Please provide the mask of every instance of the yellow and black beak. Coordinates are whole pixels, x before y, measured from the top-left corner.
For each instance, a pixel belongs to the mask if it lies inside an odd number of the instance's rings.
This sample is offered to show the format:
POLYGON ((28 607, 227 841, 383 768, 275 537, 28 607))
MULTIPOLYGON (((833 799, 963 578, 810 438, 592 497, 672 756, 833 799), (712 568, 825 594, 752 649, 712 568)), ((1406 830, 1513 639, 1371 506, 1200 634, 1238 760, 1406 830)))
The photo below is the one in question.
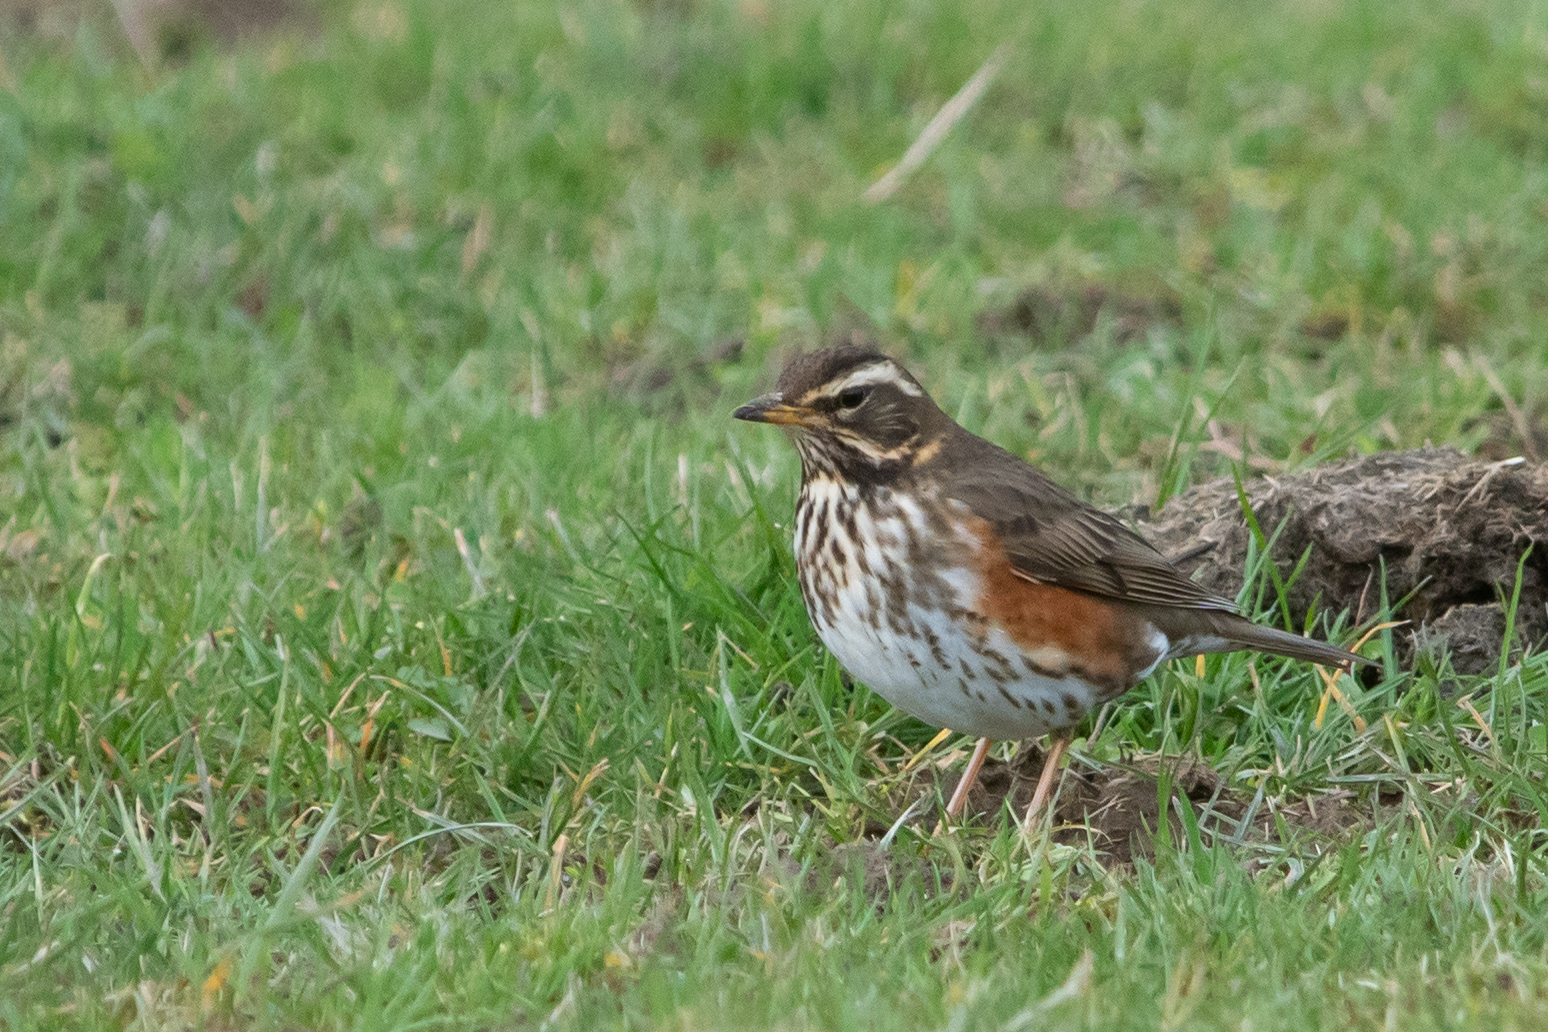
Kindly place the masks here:
POLYGON ((754 422, 760 422, 783 426, 804 425, 811 414, 811 410, 801 407, 784 404, 781 393, 775 392, 758 398, 736 410, 733 414, 734 418, 754 422))

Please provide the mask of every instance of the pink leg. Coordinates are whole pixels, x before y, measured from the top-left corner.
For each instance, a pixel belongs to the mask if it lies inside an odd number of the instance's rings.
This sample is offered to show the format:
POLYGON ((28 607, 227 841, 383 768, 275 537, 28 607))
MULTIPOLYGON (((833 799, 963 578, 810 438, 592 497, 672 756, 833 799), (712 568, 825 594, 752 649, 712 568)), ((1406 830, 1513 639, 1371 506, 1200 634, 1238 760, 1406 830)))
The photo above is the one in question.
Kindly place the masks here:
POLYGON ((1033 798, 1026 813, 1023 825, 1024 831, 1029 832, 1033 829, 1035 820, 1041 809, 1047 801, 1054 782, 1055 775, 1059 772, 1066 751, 1070 743, 1070 738, 1060 736, 1051 738, 1050 744, 1033 798))
POLYGON ((980 770, 986 758, 991 742, 989 738, 980 738, 976 744, 967 766, 956 787, 946 807, 946 816, 954 819, 959 816, 965 806, 968 795, 976 781, 980 770))

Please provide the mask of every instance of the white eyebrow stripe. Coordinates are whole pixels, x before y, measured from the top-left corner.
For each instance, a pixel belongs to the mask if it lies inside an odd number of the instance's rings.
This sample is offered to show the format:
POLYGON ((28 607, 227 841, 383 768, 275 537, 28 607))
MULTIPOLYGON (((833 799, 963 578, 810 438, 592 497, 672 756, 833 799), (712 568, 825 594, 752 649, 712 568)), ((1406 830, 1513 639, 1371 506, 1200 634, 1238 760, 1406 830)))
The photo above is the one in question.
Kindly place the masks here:
POLYGON ((918 397, 922 395, 921 389, 900 373, 896 366, 890 361, 880 361, 860 368, 824 392, 827 396, 836 396, 844 391, 857 387, 884 384, 892 385, 907 395, 918 397))

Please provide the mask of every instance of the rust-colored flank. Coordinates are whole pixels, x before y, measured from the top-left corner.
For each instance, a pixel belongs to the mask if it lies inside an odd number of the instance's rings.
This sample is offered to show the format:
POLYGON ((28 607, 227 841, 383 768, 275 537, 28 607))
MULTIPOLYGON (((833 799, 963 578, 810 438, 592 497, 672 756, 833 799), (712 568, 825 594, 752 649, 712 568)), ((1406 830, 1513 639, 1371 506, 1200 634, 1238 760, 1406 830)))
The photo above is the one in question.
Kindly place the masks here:
POLYGON ((979 601, 981 612, 993 623, 1003 628, 1029 656, 1063 654, 1069 671, 1101 689, 1104 696, 1125 692, 1156 659, 1148 622, 1119 603, 1026 578, 1013 565, 987 521, 977 520, 974 531, 983 544, 983 591, 979 601))

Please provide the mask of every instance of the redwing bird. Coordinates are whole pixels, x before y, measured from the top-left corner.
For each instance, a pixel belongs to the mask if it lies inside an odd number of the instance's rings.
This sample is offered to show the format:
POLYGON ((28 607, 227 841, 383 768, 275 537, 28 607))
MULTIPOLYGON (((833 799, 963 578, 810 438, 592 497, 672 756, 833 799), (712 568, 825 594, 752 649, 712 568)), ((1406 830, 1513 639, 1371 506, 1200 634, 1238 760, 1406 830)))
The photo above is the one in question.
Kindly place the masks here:
POLYGON ((823 643, 852 674, 897 707, 927 723, 981 737, 946 811, 958 815, 992 740, 1053 736, 1027 817, 1028 826, 1045 799, 1073 729, 1092 709, 1124 694, 1171 657, 1252 649, 1315 663, 1347 666, 1367 660, 1329 644, 1255 624, 1237 613, 1234 603, 1197 585, 1118 519, 1079 500, 1022 459, 958 426, 899 363, 874 350, 846 346, 803 355, 786 365, 775 391, 735 410, 735 418, 783 427, 801 454, 802 475, 793 542, 806 609, 823 643))

